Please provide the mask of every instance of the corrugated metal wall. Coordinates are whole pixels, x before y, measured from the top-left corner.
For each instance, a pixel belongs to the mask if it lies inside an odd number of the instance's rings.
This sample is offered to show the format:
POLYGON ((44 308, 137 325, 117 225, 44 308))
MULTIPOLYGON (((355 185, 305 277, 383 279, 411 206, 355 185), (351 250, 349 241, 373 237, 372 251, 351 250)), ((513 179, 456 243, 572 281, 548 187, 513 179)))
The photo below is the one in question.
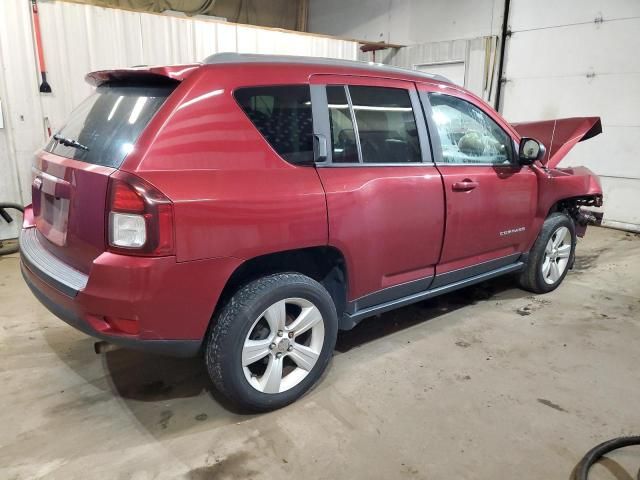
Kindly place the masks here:
POLYGON ((640 0, 575 0, 560 2, 553 0, 511 0, 510 26, 513 33, 507 44, 503 113, 511 121, 539 120, 575 116, 601 116, 604 134, 577 145, 563 161, 560 166, 586 165, 600 176, 605 196, 604 224, 640 232, 640 163, 639 159, 640 115, 640 0))
POLYGON ((270 0, 266 2, 262 0, 67 0, 75 2, 105 7, 119 8, 136 11, 161 13, 168 10, 185 13, 191 15, 204 15, 233 22, 268 27, 282 28, 291 30, 306 31, 306 10, 308 6, 306 0, 270 0))
MULTIPOLYGON (((198 61, 216 52, 231 51, 246 53, 272 53, 357 59, 358 44, 354 42, 306 34, 219 22, 142 13, 61 2, 40 2, 40 15, 49 82, 53 90, 53 94, 39 94, 38 89, 39 80, 34 52, 29 2, 25 0, 1 0, 0 5, 0 59, 1 63, 0 90, 5 128, 0 130, 0 200, 30 203, 31 156, 46 140, 45 117, 55 131, 74 107, 91 92, 91 87, 84 82, 84 74, 93 70, 148 64, 172 64, 198 61)), ((15 236, 15 229, 10 229, 0 220, 0 239, 15 236)))

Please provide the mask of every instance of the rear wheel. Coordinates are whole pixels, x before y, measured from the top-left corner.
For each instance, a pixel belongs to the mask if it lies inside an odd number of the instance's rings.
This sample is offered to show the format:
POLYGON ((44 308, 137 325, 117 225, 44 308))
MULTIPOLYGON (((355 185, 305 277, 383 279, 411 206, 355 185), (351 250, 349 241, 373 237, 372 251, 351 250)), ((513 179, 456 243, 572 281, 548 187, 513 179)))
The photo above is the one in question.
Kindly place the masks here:
POLYGON ((337 316, 332 299, 322 285, 308 277, 294 272, 267 276, 250 283, 238 291, 221 311, 208 340, 206 355, 207 368, 217 389, 231 401, 243 409, 265 411, 279 408, 293 402, 307 391, 321 375, 331 358, 337 334, 337 316))
POLYGON ((573 263, 575 254, 576 238, 574 223, 570 217, 563 213, 554 213, 545 220, 539 236, 531 250, 527 264, 519 279, 521 287, 535 293, 544 293, 552 291, 560 285, 573 263))

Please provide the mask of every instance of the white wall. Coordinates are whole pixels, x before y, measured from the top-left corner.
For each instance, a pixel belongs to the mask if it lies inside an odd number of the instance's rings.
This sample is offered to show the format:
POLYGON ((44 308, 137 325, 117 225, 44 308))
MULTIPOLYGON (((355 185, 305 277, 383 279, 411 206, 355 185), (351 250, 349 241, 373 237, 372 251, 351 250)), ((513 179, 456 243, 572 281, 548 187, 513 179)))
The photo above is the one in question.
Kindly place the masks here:
POLYGON ((418 65, 436 65, 432 68, 424 67, 425 71, 438 70, 443 63, 464 63, 464 86, 491 103, 495 101, 497 86, 497 66, 499 62, 500 38, 505 0, 310 0, 309 29, 313 32, 373 42, 379 41, 407 47, 374 52, 360 54, 360 59, 369 61, 373 60, 384 63, 413 69, 418 65))
MULTIPOLYGON (((36 94, 38 85, 34 72, 35 60, 32 42, 28 3, 17 0, 0 1, 0 98, 2 102, 4 128, 0 130, 0 200, 24 204, 24 192, 28 187, 30 176, 30 165, 32 153, 44 140, 40 101, 36 94)), ((10 226, 0 219, 0 239, 11 238, 17 236, 18 226, 16 221, 10 226)), ((8 214, 14 215, 16 211, 12 210, 8 214)))
MULTIPOLYGON (((38 92, 39 79, 34 52, 29 1, 24 0, 0 0, 0 97, 3 109, 5 128, 0 130, 0 201, 11 201, 25 204, 30 202, 31 165, 33 154, 46 140, 45 117, 54 131, 62 124, 71 110, 91 92, 91 87, 84 82, 85 73, 95 70, 146 64, 172 64, 199 61, 216 52, 271 53, 318 56, 351 59, 357 59, 358 44, 354 42, 279 30, 259 28, 222 22, 141 13, 54 1, 40 1, 40 17, 48 76, 53 92, 45 95, 38 92)), ((0 220, 0 239, 14 237, 17 231, 0 220)))
MULTIPOLYGON (((376 52, 376 61, 401 67, 417 69, 422 71, 441 74, 448 78, 447 67, 454 67, 459 78, 458 83, 490 103, 494 103, 497 90, 497 74, 499 59, 499 38, 495 36, 470 39, 450 40, 439 42, 431 42, 413 45, 396 49, 387 49, 376 52)), ((372 60, 372 52, 360 53, 360 58, 364 60, 372 60)))
POLYGON ((310 0, 309 15, 309 31, 319 33, 370 41, 384 41, 391 44, 408 45, 431 42, 473 38, 500 34, 505 0, 310 0))
MULTIPOLYGON (((20 197, 18 189, 19 184, 14 162, 8 161, 11 157, 9 151, 8 138, 5 127, 0 132, 0 202, 16 202, 20 197)), ((19 213, 12 209, 5 212, 14 218, 14 222, 10 225, 6 223, 3 219, 0 219, 0 239, 15 238, 17 234, 20 217, 19 213)))
POLYGON ((605 224, 640 231, 640 158, 640 8, 640 0, 539 0, 534 3, 527 0, 512 0, 509 24, 514 33, 507 43, 506 64, 506 82, 504 90, 503 113, 511 121, 539 120, 575 116, 601 116, 604 134, 577 145, 562 162, 561 166, 587 165, 601 177, 605 197, 604 214, 605 224))

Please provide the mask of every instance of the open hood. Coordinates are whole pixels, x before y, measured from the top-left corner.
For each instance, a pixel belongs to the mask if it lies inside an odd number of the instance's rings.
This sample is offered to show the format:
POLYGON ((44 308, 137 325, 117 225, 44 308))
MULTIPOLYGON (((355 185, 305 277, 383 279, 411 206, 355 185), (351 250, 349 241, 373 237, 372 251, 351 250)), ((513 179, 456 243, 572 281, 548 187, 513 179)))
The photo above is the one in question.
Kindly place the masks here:
POLYGON ((520 135, 533 138, 545 145, 546 149, 546 155, 539 161, 551 168, 556 167, 559 163, 578 142, 594 137, 602 132, 602 127, 600 117, 575 117, 535 122, 516 123, 512 124, 520 135))

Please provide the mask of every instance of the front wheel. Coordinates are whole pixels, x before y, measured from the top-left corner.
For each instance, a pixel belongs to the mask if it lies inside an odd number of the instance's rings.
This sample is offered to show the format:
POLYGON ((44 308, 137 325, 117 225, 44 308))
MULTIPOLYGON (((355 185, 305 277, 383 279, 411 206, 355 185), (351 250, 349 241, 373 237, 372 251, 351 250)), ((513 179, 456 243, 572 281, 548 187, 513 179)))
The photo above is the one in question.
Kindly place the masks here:
POLYGON ((294 401, 306 392, 319 378, 330 360, 335 344, 337 333, 337 317, 335 307, 329 294, 322 285, 308 277, 295 273, 284 273, 267 276, 254 281, 241 288, 227 303, 218 316, 209 338, 206 353, 206 361, 209 373, 217 389, 231 401, 242 409, 254 411, 267 411, 282 407, 294 401))
POLYGON ((527 264, 519 279, 520 287, 535 293, 547 293, 558 287, 566 275, 574 260, 576 243, 575 227, 571 218, 563 213, 554 213, 546 219, 539 235, 530 253, 527 264))

